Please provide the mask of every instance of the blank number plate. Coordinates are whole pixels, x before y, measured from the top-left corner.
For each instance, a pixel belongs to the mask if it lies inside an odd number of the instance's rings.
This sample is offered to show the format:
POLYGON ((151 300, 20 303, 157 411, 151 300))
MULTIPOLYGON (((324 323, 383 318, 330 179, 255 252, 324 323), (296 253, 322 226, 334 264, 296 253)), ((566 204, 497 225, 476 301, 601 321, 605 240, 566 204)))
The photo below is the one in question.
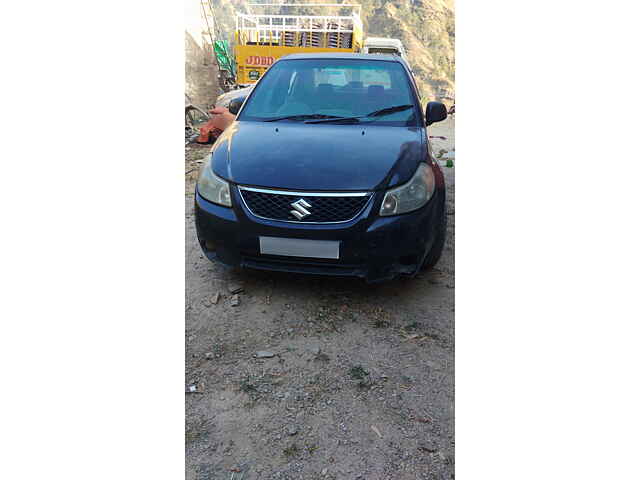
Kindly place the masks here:
POLYGON ((340 241, 335 241, 313 240, 260 236, 260 254, 314 258, 333 259, 339 259, 339 249, 340 241))

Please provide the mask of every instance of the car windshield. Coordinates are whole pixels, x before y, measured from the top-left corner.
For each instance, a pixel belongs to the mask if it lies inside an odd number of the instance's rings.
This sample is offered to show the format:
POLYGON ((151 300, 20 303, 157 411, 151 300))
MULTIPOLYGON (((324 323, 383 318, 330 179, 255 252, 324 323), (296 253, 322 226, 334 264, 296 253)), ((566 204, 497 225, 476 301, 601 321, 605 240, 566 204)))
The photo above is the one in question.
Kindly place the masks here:
POLYGON ((238 120, 269 121, 305 121, 311 119, 324 119, 352 117, 360 117, 363 122, 399 126, 417 126, 417 113, 409 79, 404 68, 400 63, 391 61, 349 59, 304 59, 279 61, 270 68, 257 86, 241 112, 238 120), (408 106, 398 110, 389 107, 408 106), (366 116, 377 111, 376 116, 366 116))

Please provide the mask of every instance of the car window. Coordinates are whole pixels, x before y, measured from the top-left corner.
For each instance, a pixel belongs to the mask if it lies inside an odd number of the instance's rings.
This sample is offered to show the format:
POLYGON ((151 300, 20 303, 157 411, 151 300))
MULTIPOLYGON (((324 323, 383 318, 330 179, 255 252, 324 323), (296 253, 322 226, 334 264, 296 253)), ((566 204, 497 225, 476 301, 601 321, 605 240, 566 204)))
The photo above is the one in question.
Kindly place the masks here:
POLYGON ((347 74, 350 72, 338 68, 334 69, 328 68, 315 68, 314 71, 314 84, 316 87, 321 84, 329 84, 335 87, 344 87, 347 83, 347 74))
POLYGON ((390 74, 388 70, 382 69, 371 69, 363 73, 363 83, 365 87, 372 85, 381 85, 385 87, 385 89, 392 89, 392 84, 390 74))
MULTIPOLYGON (((283 60, 276 63, 268 70, 243 108, 238 120, 262 121, 284 116, 319 114, 343 117, 360 116, 389 107, 408 104, 417 105, 410 81, 404 68, 399 62, 389 61, 349 59, 305 59, 303 60, 283 60)), ((401 126, 415 125, 418 117, 415 107, 383 116, 368 119, 374 123, 401 126)))

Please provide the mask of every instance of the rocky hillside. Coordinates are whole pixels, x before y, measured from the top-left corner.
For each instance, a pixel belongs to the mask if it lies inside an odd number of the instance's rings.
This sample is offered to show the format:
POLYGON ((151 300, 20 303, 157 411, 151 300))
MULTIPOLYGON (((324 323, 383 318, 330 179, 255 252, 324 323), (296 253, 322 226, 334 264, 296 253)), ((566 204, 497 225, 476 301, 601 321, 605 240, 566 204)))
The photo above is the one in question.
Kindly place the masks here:
MULTIPOLYGON (((415 73, 423 97, 442 96, 454 96, 455 64, 455 33, 454 0, 354 0, 346 3, 358 3, 362 5, 362 17, 366 36, 392 37, 401 39, 409 55, 409 61, 415 73)), ((236 12, 247 12, 246 3, 258 3, 258 0, 213 0, 217 17, 225 35, 232 39, 236 12)), ((298 8, 294 10, 286 7, 277 7, 282 13, 299 14, 330 14, 338 9, 326 9, 322 7, 308 7, 302 10, 298 8)), ((301 0, 289 3, 303 3, 301 0)))
POLYGON ((410 63, 417 78, 422 95, 427 96, 445 93, 454 96, 455 62, 455 28, 453 0, 397 0, 393 1, 377 0, 362 0, 358 2, 363 6, 362 14, 366 36, 376 36, 400 38, 407 50, 410 63))

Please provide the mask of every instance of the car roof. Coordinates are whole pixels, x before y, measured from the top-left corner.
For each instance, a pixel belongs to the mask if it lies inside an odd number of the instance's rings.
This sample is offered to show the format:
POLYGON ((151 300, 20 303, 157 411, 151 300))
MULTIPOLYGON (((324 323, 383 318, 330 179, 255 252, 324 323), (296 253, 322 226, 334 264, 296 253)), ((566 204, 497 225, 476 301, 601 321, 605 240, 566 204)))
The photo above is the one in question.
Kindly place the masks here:
POLYGON ((392 61, 400 63, 405 63, 404 60, 396 55, 388 54, 373 54, 351 53, 326 53, 297 53, 284 56, 276 61, 287 60, 316 59, 355 59, 362 60, 385 61, 392 61))
POLYGON ((236 98, 243 96, 248 96, 248 95, 255 85, 250 85, 250 86, 242 88, 231 90, 222 94, 217 97, 215 104, 217 107, 221 106, 228 107, 230 101, 236 98))

